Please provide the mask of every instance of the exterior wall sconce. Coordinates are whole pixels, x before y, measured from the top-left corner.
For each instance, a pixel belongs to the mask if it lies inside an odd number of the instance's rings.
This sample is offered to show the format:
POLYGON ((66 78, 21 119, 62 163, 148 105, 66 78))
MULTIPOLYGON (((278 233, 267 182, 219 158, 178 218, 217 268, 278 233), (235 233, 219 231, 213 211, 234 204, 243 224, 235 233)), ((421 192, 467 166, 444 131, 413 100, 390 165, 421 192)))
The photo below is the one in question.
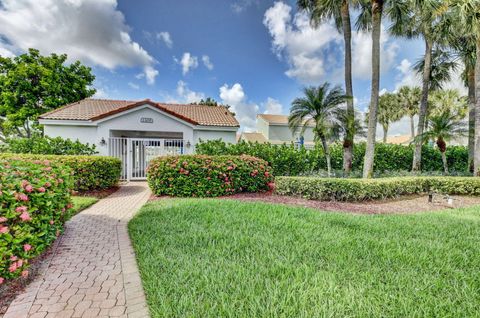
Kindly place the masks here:
POLYGON ((102 136, 100 143, 101 146, 105 146, 106 144, 106 142, 104 138, 102 136))
POLYGON ((192 147, 191 146, 191 145, 190 141, 187 141, 186 146, 188 148, 192 147))

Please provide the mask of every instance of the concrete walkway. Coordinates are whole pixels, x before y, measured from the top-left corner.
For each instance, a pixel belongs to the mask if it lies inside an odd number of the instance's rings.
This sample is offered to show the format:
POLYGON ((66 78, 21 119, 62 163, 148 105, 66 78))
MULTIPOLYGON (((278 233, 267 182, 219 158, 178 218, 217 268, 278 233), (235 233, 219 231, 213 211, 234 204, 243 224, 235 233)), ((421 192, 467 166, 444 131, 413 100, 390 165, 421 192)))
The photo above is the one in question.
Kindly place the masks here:
POLYGON ((120 187, 118 191, 78 214, 67 222, 64 234, 56 241, 51 258, 44 262, 39 275, 27 288, 24 293, 18 296, 10 306, 4 318, 41 317, 145 317, 149 316, 134 253, 127 232, 127 222, 149 198, 150 192, 145 182, 132 182, 120 187))

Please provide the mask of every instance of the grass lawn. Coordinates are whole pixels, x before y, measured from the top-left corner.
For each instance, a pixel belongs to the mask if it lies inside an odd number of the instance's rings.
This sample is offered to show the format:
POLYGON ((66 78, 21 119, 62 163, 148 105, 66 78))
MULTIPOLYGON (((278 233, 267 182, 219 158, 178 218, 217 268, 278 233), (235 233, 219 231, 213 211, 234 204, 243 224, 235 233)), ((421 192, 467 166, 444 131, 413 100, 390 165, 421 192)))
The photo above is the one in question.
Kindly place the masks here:
POLYGON ((136 252, 147 300, 153 317, 471 317, 480 315, 480 207, 410 215, 357 215, 337 213, 322 213, 310 209, 260 203, 244 203, 228 200, 186 199, 151 201, 129 224, 129 230, 136 252))
POLYGON ((73 196, 72 197, 73 207, 74 211, 72 214, 72 216, 96 203, 99 199, 95 197, 73 196))

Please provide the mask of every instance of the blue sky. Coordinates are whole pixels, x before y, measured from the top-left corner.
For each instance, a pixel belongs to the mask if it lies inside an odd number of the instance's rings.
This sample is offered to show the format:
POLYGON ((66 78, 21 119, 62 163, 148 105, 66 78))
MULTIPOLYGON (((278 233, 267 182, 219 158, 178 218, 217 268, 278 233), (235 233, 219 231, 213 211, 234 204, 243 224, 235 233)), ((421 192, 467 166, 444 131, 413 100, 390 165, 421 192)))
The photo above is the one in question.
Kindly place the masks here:
MULTIPOLYGON (((156 101, 188 103, 208 96, 232 105, 243 128, 249 130, 254 129, 256 112, 287 113, 292 100, 301 94, 301 88, 306 85, 317 85, 326 81, 336 84, 343 84, 343 44, 341 35, 328 23, 316 29, 311 28, 305 15, 296 12, 295 1, 244 0, 223 1, 219 0, 164 0, 160 1, 146 0, 0 0, 0 47, 0 55, 16 55, 31 47, 39 48, 44 55, 51 52, 64 53, 93 67, 96 78, 97 97, 117 99, 138 99, 149 98, 156 101)), ((415 85, 419 80, 411 73, 411 66, 423 53, 423 44, 419 41, 409 41, 393 38, 385 32, 382 36, 382 89, 392 91, 404 84, 415 85)), ((367 106, 370 94, 370 34, 356 32, 353 39, 354 55, 354 92, 356 105, 361 111, 367 106)), ((462 86, 456 81, 451 86, 462 86)))

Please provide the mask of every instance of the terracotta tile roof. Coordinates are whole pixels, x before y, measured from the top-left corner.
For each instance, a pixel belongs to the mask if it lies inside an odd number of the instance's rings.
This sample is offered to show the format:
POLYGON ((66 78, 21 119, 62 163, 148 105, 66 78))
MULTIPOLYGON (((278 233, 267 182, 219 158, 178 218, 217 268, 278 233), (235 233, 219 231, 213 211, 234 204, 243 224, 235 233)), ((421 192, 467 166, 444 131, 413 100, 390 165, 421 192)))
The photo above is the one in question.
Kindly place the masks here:
POLYGON ((387 139, 387 143, 396 144, 410 144, 412 140, 412 139, 410 135, 401 135, 399 136, 388 136, 387 139))
POLYGON ((243 132, 241 136, 241 139, 247 141, 254 142, 265 143, 268 141, 262 133, 256 132, 243 132))
POLYGON ((148 104, 174 116, 195 125, 237 127, 240 125, 233 115, 224 107, 220 107, 201 105, 192 105, 170 104, 159 103, 148 100, 138 101, 115 100, 97 99, 85 99, 78 102, 67 105, 42 115, 39 119, 58 120, 68 120, 95 121, 139 106, 148 104))
MULTIPOLYGON (((261 118, 267 122, 267 123, 277 125, 288 125, 288 115, 270 114, 259 114, 258 113, 257 118, 261 118)), ((312 122, 309 126, 314 126, 312 122)))

